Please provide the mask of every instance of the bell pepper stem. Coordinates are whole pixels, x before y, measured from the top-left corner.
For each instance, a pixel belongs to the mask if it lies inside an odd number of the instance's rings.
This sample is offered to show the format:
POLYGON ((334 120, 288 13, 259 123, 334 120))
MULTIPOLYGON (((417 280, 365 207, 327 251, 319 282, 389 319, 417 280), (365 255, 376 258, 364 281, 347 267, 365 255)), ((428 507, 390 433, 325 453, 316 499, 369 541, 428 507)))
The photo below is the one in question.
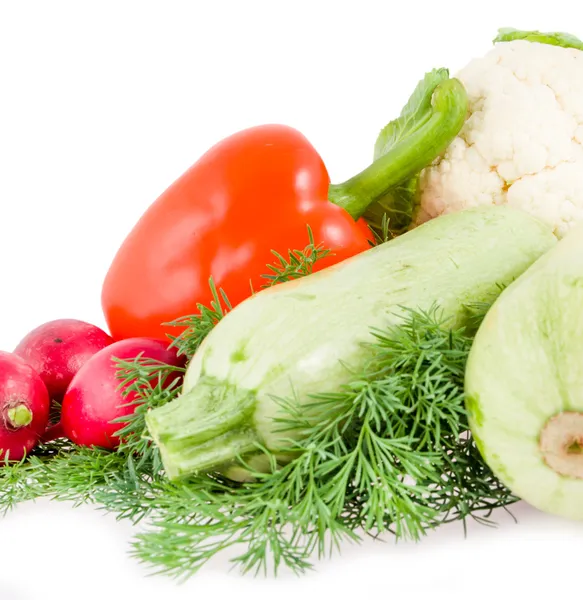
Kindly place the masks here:
POLYGON ((368 207, 394 187, 416 175, 444 152, 461 128, 467 115, 467 97, 465 89, 459 80, 452 78, 443 82, 436 87, 432 99, 432 112, 427 120, 413 132, 399 140, 395 144, 388 152, 373 162, 369 167, 343 183, 331 185, 329 189, 329 200, 343 208, 356 220, 362 216, 368 207))

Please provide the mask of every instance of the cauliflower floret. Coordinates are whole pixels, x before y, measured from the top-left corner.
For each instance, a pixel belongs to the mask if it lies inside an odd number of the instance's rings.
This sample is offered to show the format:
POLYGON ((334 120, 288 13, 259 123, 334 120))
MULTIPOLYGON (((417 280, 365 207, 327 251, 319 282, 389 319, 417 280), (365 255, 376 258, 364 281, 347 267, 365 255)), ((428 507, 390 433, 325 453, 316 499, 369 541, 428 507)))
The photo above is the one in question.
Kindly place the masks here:
POLYGON ((583 220, 583 51, 520 40, 497 44, 486 56, 472 61, 457 76, 465 86, 469 101, 469 116, 460 133, 443 156, 421 173, 419 203, 415 211, 413 224, 417 225, 442 214, 484 204, 508 204, 527 211, 548 223, 557 236, 561 237, 578 221, 583 220))

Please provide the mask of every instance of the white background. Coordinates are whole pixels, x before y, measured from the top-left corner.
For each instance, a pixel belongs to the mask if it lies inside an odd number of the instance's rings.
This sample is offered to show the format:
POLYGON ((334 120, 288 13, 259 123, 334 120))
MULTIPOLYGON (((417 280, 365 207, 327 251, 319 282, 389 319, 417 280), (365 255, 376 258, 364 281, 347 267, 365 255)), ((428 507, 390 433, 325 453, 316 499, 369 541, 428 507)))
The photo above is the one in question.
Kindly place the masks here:
MULTIPOLYGON (((102 279, 118 245, 148 205, 213 143, 241 128, 267 122, 287 123, 303 131, 324 157, 333 181, 343 180, 368 164, 378 129, 398 113, 417 81, 430 68, 446 66, 454 72, 472 58, 488 51, 498 26, 569 31, 583 37, 582 11, 573 0, 536 2, 501 1, 421 2, 259 1, 123 2, 33 2, 0 0, 0 349, 10 350, 29 329, 47 320, 62 317, 82 318, 103 326, 99 297, 102 279)), ((218 560, 182 587, 162 578, 151 578, 126 555, 133 528, 92 509, 42 502, 21 507, 0 522, 0 600, 112 599, 135 598, 142 600, 222 597, 244 598, 392 598, 522 598, 538 594, 580 597, 582 525, 546 516, 522 504, 514 508, 519 525, 501 511, 498 530, 471 525, 467 540, 459 523, 435 532, 419 545, 366 542, 361 548, 347 547, 341 556, 317 565, 316 573, 303 578, 255 579, 228 572, 226 563, 218 560)))

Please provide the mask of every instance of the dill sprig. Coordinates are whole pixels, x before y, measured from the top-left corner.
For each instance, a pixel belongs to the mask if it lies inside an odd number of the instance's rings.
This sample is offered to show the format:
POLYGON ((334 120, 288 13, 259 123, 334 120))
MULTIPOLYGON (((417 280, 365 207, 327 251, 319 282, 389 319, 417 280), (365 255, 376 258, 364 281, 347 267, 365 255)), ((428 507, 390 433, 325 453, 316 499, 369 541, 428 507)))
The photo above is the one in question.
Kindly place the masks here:
POLYGON ((332 251, 321 244, 315 244, 315 241, 312 230, 308 225, 308 243, 303 250, 294 249, 288 251, 288 257, 286 258, 275 250, 271 251, 277 262, 267 265, 269 273, 261 276, 268 281, 262 286, 265 288, 278 284, 303 277, 312 273, 317 262, 328 256, 333 255, 332 251))
POLYGON ((58 439, 38 446, 26 458, 16 463, 7 463, 0 470, 0 513, 4 514, 21 502, 33 500, 42 496, 47 496, 54 500, 71 502, 78 505, 95 501, 95 493, 100 486, 107 487, 108 483, 123 469, 124 461, 122 456, 103 449, 79 447, 64 439, 58 439))
MULTIPOLYGON (((227 313, 233 309, 226 292, 218 287, 211 276, 209 283, 212 299, 209 306, 197 303, 197 312, 191 315, 181 317, 165 325, 182 328, 182 331, 176 336, 171 336, 171 346, 177 348, 178 354, 191 359, 194 355, 202 342, 210 332, 227 313)), ((317 262, 332 254, 331 250, 320 244, 316 244, 311 228, 307 225, 308 242, 303 250, 289 250, 287 258, 275 251, 271 251, 276 260, 273 264, 266 265, 268 273, 261 276, 267 282, 261 287, 265 288, 311 274, 317 262)))
POLYGON ((99 490, 108 489, 124 470, 125 464, 124 456, 105 449, 81 447, 72 444, 67 448, 63 448, 50 460, 46 461, 36 474, 36 484, 43 490, 43 494, 53 500, 70 502, 75 506, 91 503, 96 503, 99 490))
POLYGON ((125 406, 133 407, 132 412, 113 421, 120 424, 120 428, 115 434, 122 440, 117 450, 117 454, 124 454, 134 461, 133 468, 140 470, 146 468, 153 473, 158 473, 161 468, 161 462, 158 450, 149 436, 145 420, 147 411, 163 405, 178 396, 186 368, 169 365, 163 362, 143 356, 139 356, 132 360, 126 360, 116 359, 117 373, 122 393, 128 400, 125 406))
POLYGON ((436 310, 425 313, 411 312, 400 326, 377 332, 369 348, 372 357, 361 373, 354 373, 353 382, 336 393, 312 396, 318 419, 316 425, 306 421, 293 398, 278 400, 286 415, 280 419, 282 429, 300 429, 299 456, 281 468, 275 470, 275 453, 264 451, 274 467, 268 474, 255 472, 253 483, 233 484, 214 474, 196 477, 184 484, 161 483, 165 507, 159 504, 150 530, 137 536, 133 555, 162 572, 179 577, 192 575, 215 555, 232 546, 241 546, 241 553, 233 559, 243 572, 277 570, 282 564, 299 574, 311 568, 313 559, 327 556, 345 540, 358 541, 365 535, 393 534, 398 538, 418 539, 445 521, 487 517, 494 508, 505 506, 516 500, 483 463, 469 434, 463 399, 463 374, 471 339, 463 330, 449 330, 436 310))
POLYGON ((36 483, 35 473, 39 466, 36 457, 29 460, 25 459, 14 463, 5 462, 0 469, 0 515, 5 515, 12 510, 19 503, 35 499, 43 494, 43 491, 36 483))
POLYGON ((212 277, 208 280, 212 296, 212 300, 209 307, 202 304, 197 304, 197 313, 179 318, 166 324, 172 326, 183 328, 179 335, 171 337, 171 347, 176 348, 179 355, 184 356, 188 359, 192 358, 198 349, 203 340, 232 307, 225 292, 221 289, 217 289, 214 279, 212 277))
POLYGON ((369 240, 369 245, 373 247, 382 244, 391 240, 398 236, 390 229, 390 221, 388 216, 385 212, 381 217, 380 227, 375 227, 368 223, 368 227, 372 234, 373 238, 372 240, 369 240))

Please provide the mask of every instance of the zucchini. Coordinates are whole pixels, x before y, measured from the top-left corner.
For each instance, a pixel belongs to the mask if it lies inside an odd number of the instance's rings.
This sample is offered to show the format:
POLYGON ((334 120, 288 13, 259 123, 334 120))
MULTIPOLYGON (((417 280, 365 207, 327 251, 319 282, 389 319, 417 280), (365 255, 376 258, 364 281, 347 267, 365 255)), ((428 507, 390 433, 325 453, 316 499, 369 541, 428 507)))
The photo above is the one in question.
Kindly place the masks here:
POLYGON ((468 358, 465 380, 466 402, 471 431, 484 460, 500 480, 517 496, 542 511, 572 519, 583 520, 583 229, 580 224, 573 229, 550 251, 541 258, 503 292, 486 316, 477 333, 468 358))
MULTIPOLYGON (((160 452, 167 477, 173 480, 199 472, 219 469, 234 479, 245 479, 246 470, 236 467, 238 455, 244 455, 255 470, 270 468, 264 454, 257 452, 257 443, 277 454, 291 435, 274 418, 282 416, 280 398, 290 399, 300 407, 308 406, 312 394, 338 391, 370 357, 366 344, 374 338, 371 329, 396 325, 408 309, 427 311, 437 304, 451 327, 465 326, 473 312, 467 308, 474 303, 491 303, 507 285, 557 242, 548 227, 524 212, 508 207, 487 206, 439 217, 403 235, 320 272, 261 291, 230 311, 207 336, 188 368, 180 398, 147 413, 147 427, 160 452)), ((317 418, 317 410, 305 410, 311 418, 317 418)))

